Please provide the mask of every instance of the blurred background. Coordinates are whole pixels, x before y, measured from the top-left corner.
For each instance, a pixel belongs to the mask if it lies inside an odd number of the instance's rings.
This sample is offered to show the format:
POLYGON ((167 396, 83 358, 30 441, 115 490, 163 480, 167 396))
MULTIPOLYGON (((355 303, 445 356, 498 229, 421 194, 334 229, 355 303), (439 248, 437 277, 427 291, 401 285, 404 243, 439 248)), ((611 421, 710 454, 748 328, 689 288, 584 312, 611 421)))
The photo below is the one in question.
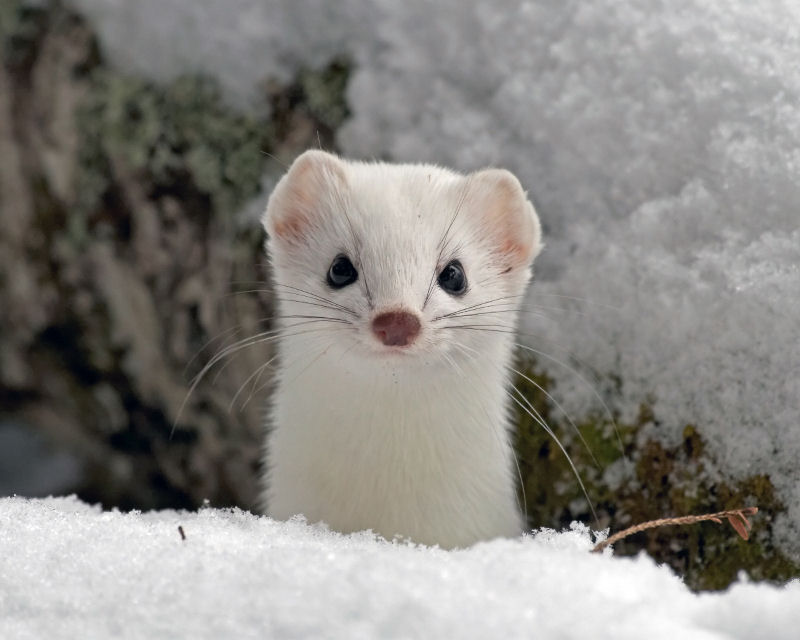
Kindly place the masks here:
POLYGON ((231 400, 253 370, 268 358, 264 349, 250 348, 188 394, 193 376, 222 345, 268 327, 271 310, 265 279, 263 237, 257 219, 270 183, 301 149, 320 144, 331 147, 333 132, 347 114, 344 95, 349 66, 334 58, 318 69, 299 69, 282 79, 265 78, 254 107, 246 114, 225 100, 219 83, 209 76, 183 74, 162 84, 110 69, 90 23, 65 2, 3 2, 2 25, 3 65, 0 77, 0 221, 0 493, 34 496, 75 492, 85 500, 123 508, 195 507, 201 504, 254 506, 269 372, 232 407, 231 400))
POLYGON ((523 319, 521 364, 530 381, 517 381, 558 433, 578 467, 598 515, 596 522, 560 450, 526 416, 518 415, 515 438, 531 526, 561 527, 576 519, 616 530, 643 520, 757 504, 761 509, 749 544, 714 526, 646 533, 619 547, 622 553, 644 549, 680 572, 695 588, 723 588, 743 569, 754 579, 782 580, 800 573, 800 340, 800 180, 800 8, 788 0, 664 3, 494 0, 395 3, 389 0, 3 0, 0 17, 0 495, 74 494, 108 508, 141 509, 236 505, 254 509, 271 371, 251 376, 271 355, 266 345, 244 349, 192 385, 194 378, 223 346, 269 328, 272 310, 259 216, 277 179, 300 150, 318 146, 356 157, 435 162, 467 171, 494 164, 518 173, 543 219, 547 243, 530 297, 537 310, 523 319))

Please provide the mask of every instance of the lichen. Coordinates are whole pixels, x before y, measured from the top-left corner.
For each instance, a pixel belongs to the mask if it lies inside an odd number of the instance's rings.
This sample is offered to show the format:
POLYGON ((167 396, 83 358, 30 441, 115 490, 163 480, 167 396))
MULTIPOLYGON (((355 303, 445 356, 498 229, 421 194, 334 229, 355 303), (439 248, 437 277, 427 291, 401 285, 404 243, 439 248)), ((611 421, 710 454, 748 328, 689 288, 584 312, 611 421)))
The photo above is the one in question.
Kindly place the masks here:
POLYGON ((680 527, 663 527, 638 534, 615 545, 616 555, 632 555, 644 549, 658 561, 670 565, 694 590, 724 589, 743 571, 755 580, 783 581, 800 575, 800 567, 781 554, 772 542, 770 528, 774 517, 784 509, 767 474, 758 474, 732 481, 718 471, 706 447, 699 426, 687 425, 677 446, 668 446, 649 435, 653 416, 645 402, 633 424, 623 424, 602 413, 576 422, 577 431, 545 395, 552 382, 529 361, 521 370, 534 384, 519 375, 515 383, 562 442, 574 464, 597 514, 597 521, 563 452, 532 416, 517 406, 515 444, 521 476, 520 499, 524 499, 530 526, 561 528, 578 519, 600 528, 611 527, 613 532, 651 519, 712 512, 752 505, 759 507, 748 542, 740 539, 732 528, 711 523, 680 527))
POLYGON ((80 158, 79 211, 86 215, 97 208, 112 183, 112 172, 120 168, 139 174, 160 195, 171 192, 178 197, 190 190, 210 199, 214 210, 228 216, 259 191, 266 163, 263 150, 272 146, 268 122, 235 112, 225 105, 218 85, 210 79, 194 76, 181 77, 164 88, 139 78, 120 75, 103 68, 93 74, 92 90, 78 117, 78 125, 84 142, 80 158))
POLYGON ((345 94, 350 72, 350 63, 345 59, 337 59, 322 70, 308 69, 302 70, 299 75, 299 81, 310 115, 332 131, 338 129, 349 115, 345 94))

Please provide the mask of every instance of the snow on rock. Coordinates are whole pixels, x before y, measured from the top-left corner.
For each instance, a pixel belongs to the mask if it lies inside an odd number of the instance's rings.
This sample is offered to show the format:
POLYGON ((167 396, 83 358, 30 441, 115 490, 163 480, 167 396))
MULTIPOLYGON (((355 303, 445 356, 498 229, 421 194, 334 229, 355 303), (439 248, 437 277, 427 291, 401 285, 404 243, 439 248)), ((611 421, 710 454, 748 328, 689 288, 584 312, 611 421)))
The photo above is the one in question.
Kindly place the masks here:
POLYGON ((675 440, 686 423, 696 424, 723 472, 737 477, 767 472, 789 512, 775 529, 785 551, 800 559, 800 342, 800 179, 800 4, 792 0, 707 2, 538 0, 410 1, 215 0, 141 0, 71 0, 95 20, 104 46, 118 65, 160 78, 189 69, 216 75, 236 101, 253 97, 259 81, 347 50, 356 64, 348 96, 354 115, 339 136, 343 149, 352 156, 434 161, 464 169, 497 163, 515 171, 529 190, 544 222, 548 246, 537 263, 537 279, 530 298, 550 320, 533 315, 526 320, 527 341, 561 359, 578 358, 580 377, 548 359, 541 363, 556 380, 558 397, 569 410, 580 415, 594 409, 595 395, 582 381, 592 370, 621 381, 607 401, 629 418, 644 401, 652 402, 661 438, 675 440))
POLYGON ((579 416, 596 407, 594 392, 583 382, 593 371, 622 381, 606 399, 630 419, 643 401, 652 403, 661 437, 675 441, 686 424, 696 424, 724 473, 738 477, 768 472, 789 512, 775 530, 783 548, 800 558, 800 371, 800 78, 800 6, 795 2, 617 2, 474 2, 466 6, 455 0, 428 9, 436 14, 410 24, 408 2, 385 11, 377 37, 369 43, 349 93, 355 116, 340 136, 346 150, 356 155, 386 154, 399 160, 427 159, 466 168, 499 163, 515 171, 530 191, 543 220, 547 244, 528 303, 543 307, 524 321, 528 343, 574 366, 573 355, 592 369, 578 365, 580 377, 550 359, 541 363, 557 381, 560 402, 579 416))
POLYGON ((0 502, 0 638, 22 638, 366 638, 449 637, 470 638, 578 638, 595 637, 703 640, 766 637, 776 640, 795 638, 800 607, 800 581, 783 587, 738 583, 722 594, 692 594, 675 575, 643 555, 631 560, 591 554, 590 532, 580 524, 563 533, 544 531, 515 540, 497 540, 454 552, 380 540, 368 533, 343 536, 297 520, 283 523, 237 510, 136 513, 105 512, 71 498, 43 499, 4 498, 0 502), (187 540, 181 540, 177 526, 182 526, 187 540))

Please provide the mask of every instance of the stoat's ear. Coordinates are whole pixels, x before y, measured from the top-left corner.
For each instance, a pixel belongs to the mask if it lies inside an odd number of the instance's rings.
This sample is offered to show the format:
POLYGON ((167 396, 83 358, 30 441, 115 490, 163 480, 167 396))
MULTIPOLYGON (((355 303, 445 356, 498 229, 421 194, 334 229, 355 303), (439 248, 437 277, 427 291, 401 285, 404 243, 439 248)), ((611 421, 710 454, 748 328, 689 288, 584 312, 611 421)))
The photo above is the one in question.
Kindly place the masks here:
POLYGON ((315 150, 309 150, 297 157, 287 172, 281 179, 271 194, 262 222, 270 237, 294 244, 300 242, 317 221, 337 190, 341 190, 346 185, 346 176, 343 164, 339 158, 326 152, 315 150))
POLYGON ((538 254, 541 248, 541 230, 538 217, 518 179, 509 171, 501 169, 487 169, 468 175, 470 206, 480 221, 481 228, 496 254, 499 261, 507 271, 528 266, 538 254))

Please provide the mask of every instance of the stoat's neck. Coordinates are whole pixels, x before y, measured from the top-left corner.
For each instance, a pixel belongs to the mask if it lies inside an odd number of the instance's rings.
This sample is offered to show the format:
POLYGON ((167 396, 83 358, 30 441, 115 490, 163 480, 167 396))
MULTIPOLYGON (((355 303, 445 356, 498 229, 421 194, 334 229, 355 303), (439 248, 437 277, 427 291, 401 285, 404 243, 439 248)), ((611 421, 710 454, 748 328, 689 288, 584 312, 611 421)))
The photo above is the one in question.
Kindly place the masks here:
POLYGON ((388 358, 367 363, 331 350, 312 363, 285 362, 276 395, 273 417, 274 429, 269 441, 269 513, 284 518, 302 511, 310 520, 324 520, 337 530, 373 529, 390 537, 398 532, 421 542, 453 539, 453 545, 470 543, 480 529, 480 538, 519 532, 507 421, 506 374, 503 367, 489 362, 460 362, 450 368, 421 363, 418 369, 403 362, 395 366, 388 358))

